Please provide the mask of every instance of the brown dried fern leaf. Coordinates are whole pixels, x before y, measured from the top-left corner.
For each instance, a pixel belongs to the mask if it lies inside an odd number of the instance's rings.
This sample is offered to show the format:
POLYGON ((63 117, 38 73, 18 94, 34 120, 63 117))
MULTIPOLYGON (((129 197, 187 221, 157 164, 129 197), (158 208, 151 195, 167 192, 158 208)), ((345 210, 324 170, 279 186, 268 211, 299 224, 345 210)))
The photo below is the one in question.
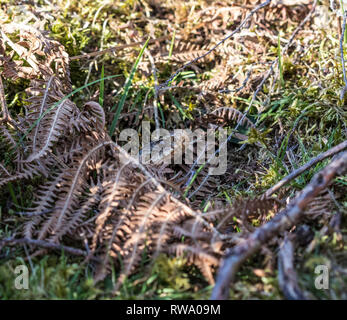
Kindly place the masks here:
POLYGON ((32 26, 24 24, 10 23, 1 26, 0 51, 0 63, 4 67, 3 76, 10 79, 15 80, 16 78, 37 79, 41 77, 47 81, 50 76, 56 75, 60 80, 62 84, 62 88, 65 92, 71 90, 70 76, 68 55, 61 44, 56 41, 50 39, 46 36, 47 32, 38 30, 34 25, 32 26), (14 53, 18 54, 19 59, 13 59, 14 53), (28 63, 31 67, 23 67, 24 62, 28 63), (7 48, 13 49, 9 53, 7 48))
MULTIPOLYGON (((30 83, 27 92, 29 96, 24 119, 20 121, 26 136, 23 142, 23 147, 16 157, 21 160, 21 168, 14 173, 9 171, 2 164, 0 168, 6 175, 0 181, 0 187, 21 178, 32 179, 36 174, 46 177, 45 182, 34 193, 34 201, 22 226, 22 232, 26 238, 64 246, 67 239, 76 241, 80 246, 91 248, 90 255, 100 255, 102 262, 95 279, 101 279, 108 270, 110 257, 117 263, 120 257, 123 263, 118 285, 130 274, 136 271, 145 249, 154 259, 161 252, 167 252, 172 243, 181 241, 175 229, 179 225, 190 234, 192 251, 196 257, 192 262, 198 264, 205 275, 212 281, 212 272, 205 262, 210 259, 215 266, 217 260, 213 257, 218 250, 208 248, 209 244, 202 237, 202 233, 208 233, 217 243, 221 235, 214 227, 212 223, 204 219, 199 211, 195 211, 177 199, 162 186, 158 178, 164 180, 168 173, 163 156, 149 166, 144 166, 137 159, 132 158, 109 137, 105 130, 106 118, 102 107, 96 102, 88 102, 80 109, 70 100, 64 97, 71 90, 67 55, 62 46, 46 37, 45 33, 30 26, 20 29, 16 24, 2 26, 1 50, 2 55, 0 60, 4 76, 10 81, 10 77, 28 79, 30 83), (195 237, 200 239, 199 247, 193 248, 195 237), (19 58, 15 58, 14 52, 18 54, 19 58), (25 61, 30 67, 23 66, 25 61)), ((5 128, 0 133, 6 149, 17 148, 17 140, 13 134, 5 128)), ((190 50, 190 54, 197 55, 199 49, 195 48, 182 47, 178 57, 185 59, 183 51, 190 50)), ((205 195, 207 190, 200 189, 205 195)))
POLYGON ((227 123, 231 121, 233 121, 237 123, 241 121, 242 119, 241 125, 242 125, 248 128, 255 128, 255 126, 253 122, 246 116, 240 111, 234 108, 230 107, 221 107, 211 112, 213 113, 210 113, 216 116, 220 119, 227 123))
MULTIPOLYGON (((202 46, 189 42, 180 41, 175 43, 173 49, 172 54, 170 58, 171 61, 182 63, 187 63, 185 62, 190 61, 199 57, 206 53, 208 50, 208 46, 202 46)), ((169 59, 169 52, 165 52, 157 56, 156 59, 158 61, 164 61, 169 59)), ((212 61, 214 58, 214 53, 210 54, 198 61, 205 62, 212 61)))

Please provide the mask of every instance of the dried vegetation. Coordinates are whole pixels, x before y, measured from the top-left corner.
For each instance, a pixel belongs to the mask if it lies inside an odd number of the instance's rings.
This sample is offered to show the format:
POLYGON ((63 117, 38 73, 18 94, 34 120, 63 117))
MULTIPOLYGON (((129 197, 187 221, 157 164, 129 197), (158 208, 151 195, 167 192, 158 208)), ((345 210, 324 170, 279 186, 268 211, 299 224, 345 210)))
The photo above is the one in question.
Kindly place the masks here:
MULTIPOLYGON (((321 153, 337 145, 342 145, 331 156, 345 149, 347 110, 340 92, 343 82, 339 51, 339 20, 327 3, 289 4, 268 1, 255 10, 259 2, 248 1, 183 1, 177 8, 177 1, 103 1, 85 11, 85 1, 60 3, 44 1, 36 6, 1 4, 0 87, 1 107, 0 130, 0 259, 11 268, 14 258, 23 257, 29 264, 62 251, 90 271, 96 288, 102 288, 112 278, 109 294, 129 298, 129 290, 140 297, 182 297, 177 292, 186 292, 185 297, 208 297, 209 288, 203 296, 193 293, 215 283, 217 270, 221 266, 212 298, 228 298, 279 297, 276 279, 276 248, 284 242, 280 253, 279 286, 286 298, 346 298, 345 281, 335 280, 346 276, 346 266, 340 263, 345 257, 346 165, 346 152, 338 157, 309 183, 310 179, 328 162, 316 162, 284 187, 265 194, 267 190, 293 171, 321 153), (227 127, 229 135, 226 174, 219 176, 208 175, 209 165, 167 164, 162 157, 149 164, 142 163, 125 152, 117 138, 122 129, 131 128, 141 133, 141 120, 149 120, 153 129, 159 124, 171 132, 178 128, 203 129, 227 127), (329 292, 322 294, 313 288, 313 259, 329 259, 333 285, 329 292), (299 255, 297 269, 303 276, 283 277, 294 261, 295 246, 299 255), (135 70, 131 70, 139 50, 149 35, 151 40, 135 70), (240 270, 241 281, 234 278, 237 268, 258 249, 260 253, 240 270), (174 288, 174 292, 161 290, 161 281, 174 288), (177 279, 169 273, 178 266, 177 279), (300 215, 290 215, 298 206, 300 215), (115 132, 109 132, 116 118, 115 132), (141 293, 133 290, 141 283, 141 293)), ((92 291, 91 297, 105 297, 105 291, 92 291)), ((0 285, 5 297, 11 297, 6 288, 0 285)), ((193 142, 192 147, 195 156, 199 156, 193 142)))

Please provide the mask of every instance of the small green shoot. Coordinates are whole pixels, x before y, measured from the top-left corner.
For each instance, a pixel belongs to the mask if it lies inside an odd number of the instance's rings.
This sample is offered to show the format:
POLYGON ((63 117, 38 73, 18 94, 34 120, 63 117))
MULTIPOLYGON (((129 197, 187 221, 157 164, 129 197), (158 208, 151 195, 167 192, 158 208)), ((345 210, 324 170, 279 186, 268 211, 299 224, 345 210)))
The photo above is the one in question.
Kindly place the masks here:
POLYGON ((100 87, 99 102, 100 106, 103 107, 104 99, 104 64, 102 64, 101 75, 100 87))
POLYGON ((142 48, 133 66, 130 74, 126 81, 124 91, 120 101, 119 102, 118 107, 113 119, 111 126, 109 130, 109 134, 111 138, 114 133, 120 114, 123 108, 130 88, 136 71, 139 63, 149 42, 149 37, 146 42, 142 48))
POLYGON ((171 58, 173 51, 175 38, 176 34, 176 30, 174 30, 173 35, 170 46, 169 54, 168 58, 169 56, 169 60, 170 62, 171 58))

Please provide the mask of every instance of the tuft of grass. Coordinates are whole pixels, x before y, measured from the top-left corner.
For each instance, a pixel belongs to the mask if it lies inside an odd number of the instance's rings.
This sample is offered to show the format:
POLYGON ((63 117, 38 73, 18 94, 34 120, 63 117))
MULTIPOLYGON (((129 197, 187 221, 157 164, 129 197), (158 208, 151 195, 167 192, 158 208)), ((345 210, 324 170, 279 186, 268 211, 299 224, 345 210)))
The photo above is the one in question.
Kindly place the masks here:
MULTIPOLYGON (((146 42, 142 48, 133 66, 129 76, 126 81, 124 88, 124 91, 118 104, 118 106, 111 125, 109 131, 109 135, 112 137, 114 133, 120 114, 122 110, 130 88, 136 71, 139 63, 149 42, 149 37, 146 42)), ((114 107, 110 110, 112 111, 115 107, 114 107)))

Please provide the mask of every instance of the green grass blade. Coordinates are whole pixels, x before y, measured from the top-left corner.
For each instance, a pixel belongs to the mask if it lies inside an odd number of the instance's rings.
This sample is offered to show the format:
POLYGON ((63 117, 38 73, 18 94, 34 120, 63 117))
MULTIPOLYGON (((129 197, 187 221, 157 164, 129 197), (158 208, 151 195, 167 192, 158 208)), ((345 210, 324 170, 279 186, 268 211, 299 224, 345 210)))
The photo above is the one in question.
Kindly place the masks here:
POLYGON ((100 106, 103 107, 104 99, 104 64, 102 64, 101 75, 100 87, 99 102, 100 106))
POLYGON ((188 192, 191 188, 193 183, 202 169, 205 167, 206 163, 203 164, 199 167, 190 181, 184 192, 183 196, 187 198, 188 192))
POLYGON ((15 191, 14 190, 13 186, 11 182, 9 182, 8 185, 8 189, 11 197, 14 204, 18 207, 18 205, 19 205, 17 200, 15 191))
POLYGON ((130 88, 132 83, 133 78, 137 69, 139 63, 149 42, 149 37, 146 42, 142 48, 133 66, 130 74, 126 81, 125 85, 124 92, 119 102, 117 110, 115 114, 109 131, 109 135, 112 136, 115 130, 118 120, 119 117, 122 110, 130 88))
POLYGON ((165 127, 165 120, 163 111, 161 106, 159 102, 158 104, 158 108, 161 116, 162 121, 162 125, 164 129, 165 127))
POLYGON ((185 120, 187 118, 191 120, 193 120, 193 119, 191 115, 187 114, 181 105, 170 92, 169 94, 174 104, 178 109, 179 111, 182 115, 182 120, 185 120))
POLYGON ((173 51, 174 43, 176 34, 176 30, 174 30, 173 36, 171 41, 169 53, 169 56, 168 57, 170 61, 173 51))

